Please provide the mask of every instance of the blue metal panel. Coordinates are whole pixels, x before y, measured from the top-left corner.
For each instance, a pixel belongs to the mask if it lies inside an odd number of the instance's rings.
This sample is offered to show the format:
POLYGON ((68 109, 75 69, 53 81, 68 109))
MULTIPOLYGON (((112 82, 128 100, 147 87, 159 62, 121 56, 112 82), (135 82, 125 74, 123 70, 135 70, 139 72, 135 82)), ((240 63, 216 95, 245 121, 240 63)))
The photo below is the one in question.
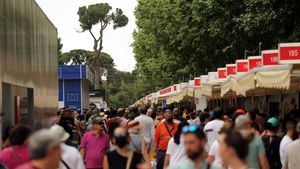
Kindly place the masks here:
POLYGON ((82 68, 82 79, 87 79, 87 69, 85 65, 83 65, 82 68))
POLYGON ((59 101, 63 101, 63 91, 64 93, 63 86, 63 80, 59 80, 59 101))
POLYGON ((59 79, 80 79, 80 65, 60 65, 58 70, 59 72, 58 71, 59 77, 59 79))
POLYGON ((65 80, 64 83, 64 93, 65 103, 65 107, 67 107, 71 109, 76 109, 81 107, 81 97, 80 80, 65 80))
POLYGON ((92 73, 89 68, 85 65, 60 65, 58 68, 58 78, 61 79, 82 79, 92 81, 93 77, 92 73))

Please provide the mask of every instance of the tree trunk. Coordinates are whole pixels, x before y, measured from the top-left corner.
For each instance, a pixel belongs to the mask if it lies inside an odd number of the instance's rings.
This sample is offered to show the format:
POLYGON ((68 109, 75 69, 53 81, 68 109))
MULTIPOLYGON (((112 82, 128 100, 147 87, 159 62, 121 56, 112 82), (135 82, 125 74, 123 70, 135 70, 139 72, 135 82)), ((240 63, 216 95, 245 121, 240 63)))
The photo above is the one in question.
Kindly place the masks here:
POLYGON ((95 89, 101 89, 101 69, 100 65, 97 65, 95 68, 95 84, 94 82, 95 89))
POLYGON ((93 60, 95 80, 94 78, 94 89, 101 89, 101 78, 102 74, 101 69, 101 52, 103 48, 103 30, 105 29, 106 25, 104 26, 103 27, 101 23, 100 36, 97 40, 91 31, 90 29, 89 31, 92 36, 93 36, 94 40, 94 48, 93 46, 95 56, 94 56, 93 60), (98 44, 99 41, 99 49, 97 48, 98 44))
POLYGON ((93 58, 94 62, 94 72, 95 76, 94 76, 95 78, 94 83, 94 87, 97 91, 97 89, 101 89, 101 74, 102 76, 101 71, 100 56, 100 54, 98 54, 98 51, 95 55, 94 60, 93 58))

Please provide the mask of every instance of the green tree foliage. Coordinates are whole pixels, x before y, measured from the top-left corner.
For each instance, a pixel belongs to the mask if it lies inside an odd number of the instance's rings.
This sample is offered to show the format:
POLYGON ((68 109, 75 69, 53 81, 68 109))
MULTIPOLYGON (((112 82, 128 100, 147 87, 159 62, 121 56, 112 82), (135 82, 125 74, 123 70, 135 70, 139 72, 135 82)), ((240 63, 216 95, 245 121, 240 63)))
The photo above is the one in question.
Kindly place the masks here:
POLYGON ((263 42, 263 49, 277 48, 277 43, 281 42, 300 41, 300 1, 296 0, 287 1, 277 0, 246 0, 242 1, 232 0, 190 0, 186 1, 180 0, 138 0, 138 4, 135 13, 137 26, 137 30, 133 33, 134 43, 133 42, 135 56, 137 63, 138 77, 137 82, 139 91, 145 95, 156 90, 178 82, 186 81, 192 77, 206 73, 209 71, 214 71, 219 67, 223 67, 227 63, 233 62, 239 58, 244 58, 244 50, 253 50, 257 48, 259 42, 263 42))
POLYGON ((121 71, 114 69, 110 74, 104 84, 106 91, 106 101, 109 107, 126 107, 135 102, 140 96, 139 97, 138 92, 136 89, 136 71, 131 72, 133 73, 121 71))
POLYGON ((94 52, 94 56, 92 60, 93 66, 95 69, 95 82, 94 84, 96 89, 100 89, 101 87, 101 59, 102 59, 100 54, 101 54, 103 47, 103 41, 104 31, 107 27, 109 25, 113 22, 113 28, 115 29, 117 28, 126 26, 128 22, 128 17, 124 15, 122 10, 118 8, 117 8, 115 12, 111 12, 112 8, 108 3, 99 3, 97 4, 89 5, 88 7, 84 6, 80 7, 77 13, 79 15, 79 19, 80 25, 83 31, 89 31, 89 32, 93 38, 94 44, 93 48, 94 52), (96 25, 100 25, 100 27, 97 32, 99 32, 99 36, 96 36, 96 34, 92 32, 92 28, 96 26, 96 25))
MULTIPOLYGON (((62 53, 63 44, 61 43, 61 39, 60 36, 57 40, 57 54, 59 58, 62 53)), ((64 63, 60 62, 60 60, 59 59, 58 62, 59 65, 64 63)))
MULTIPOLYGON (((108 106, 117 107, 125 107, 131 104, 137 100, 141 96, 137 95, 136 84, 137 71, 134 71, 131 73, 117 70, 115 67, 114 61, 110 55, 102 51, 101 56, 101 64, 102 72, 101 76, 106 77, 102 85, 105 89, 107 98, 106 99, 108 106)), ((92 72, 95 70, 92 63, 92 60, 94 56, 92 51, 89 51, 81 49, 75 49, 68 52, 60 54, 58 59, 60 63, 64 64, 68 64, 75 65, 85 64, 89 67, 92 72)), ((93 83, 90 87, 90 89, 94 89, 93 83)))
POLYGON ((90 62, 90 60, 93 56, 93 52, 84 50, 82 49, 77 49, 64 53, 60 54, 58 60, 59 58, 59 63, 65 64, 78 65, 85 64, 85 62, 88 66, 90 62))
POLYGON ((61 54, 62 52, 63 45, 61 41, 61 40, 60 36, 57 40, 57 50, 58 54, 61 54))
MULTIPOLYGON (((60 64, 66 64, 77 65, 86 64, 94 74, 94 76, 93 80, 95 80, 95 70, 93 62, 94 53, 91 51, 89 51, 81 49, 75 49, 68 52, 60 54, 58 58, 60 64)), ((100 76, 106 76, 104 77, 110 76, 111 72, 113 72, 114 66, 114 61, 108 53, 102 52, 101 55, 101 60, 100 65, 102 70, 100 76)), ((91 87, 94 88, 93 84, 91 87)))

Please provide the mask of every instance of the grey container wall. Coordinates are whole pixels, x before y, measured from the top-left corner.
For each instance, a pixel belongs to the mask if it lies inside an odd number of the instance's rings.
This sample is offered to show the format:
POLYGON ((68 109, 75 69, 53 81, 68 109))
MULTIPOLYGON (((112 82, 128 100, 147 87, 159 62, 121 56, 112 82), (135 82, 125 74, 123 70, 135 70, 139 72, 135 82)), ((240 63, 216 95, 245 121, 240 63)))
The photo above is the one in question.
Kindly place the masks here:
POLYGON ((27 96, 31 97, 33 105, 28 105, 29 112, 28 123, 32 127, 37 128, 50 124, 49 117, 56 113, 57 109, 58 88, 57 69, 57 30, 40 8, 34 0, 0 0, 0 112, 5 115, 3 117, 4 124, 14 123, 14 107, 10 100, 16 96, 21 89, 17 87, 22 87, 28 91, 27 96), (7 88, 7 84, 12 91, 16 88, 16 92, 9 92, 9 90, 1 91, 7 88), (6 103, 5 106, 1 104, 6 103))

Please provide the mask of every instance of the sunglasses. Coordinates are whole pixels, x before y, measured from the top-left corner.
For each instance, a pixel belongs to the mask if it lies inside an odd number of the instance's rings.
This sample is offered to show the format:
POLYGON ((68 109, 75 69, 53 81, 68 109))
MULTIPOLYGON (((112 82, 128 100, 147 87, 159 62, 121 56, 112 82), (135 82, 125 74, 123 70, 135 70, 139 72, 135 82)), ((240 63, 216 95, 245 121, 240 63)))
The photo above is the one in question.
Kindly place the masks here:
POLYGON ((199 129, 198 126, 192 125, 188 126, 183 127, 182 132, 185 133, 194 133, 199 129))

